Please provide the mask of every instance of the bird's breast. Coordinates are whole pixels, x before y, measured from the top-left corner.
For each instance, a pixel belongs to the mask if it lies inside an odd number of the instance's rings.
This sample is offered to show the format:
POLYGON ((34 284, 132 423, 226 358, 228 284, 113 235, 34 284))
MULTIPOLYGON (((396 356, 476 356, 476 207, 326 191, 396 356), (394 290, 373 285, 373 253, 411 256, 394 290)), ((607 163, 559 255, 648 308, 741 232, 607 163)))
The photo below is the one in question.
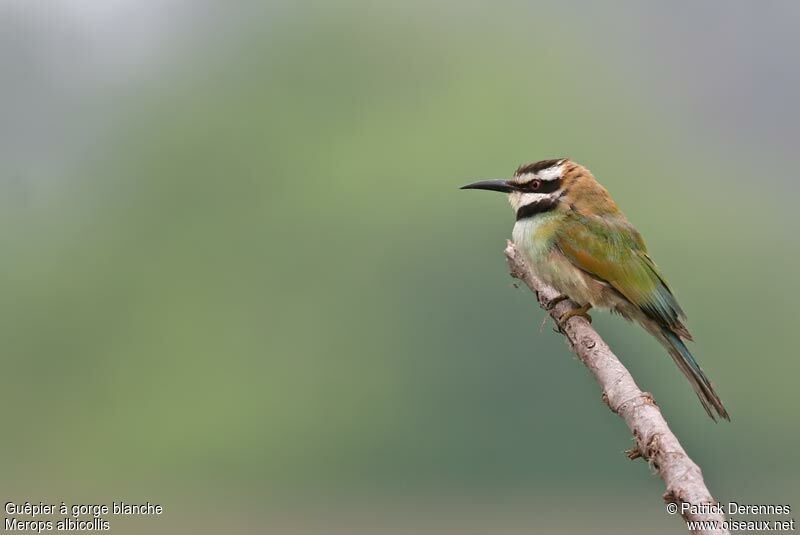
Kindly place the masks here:
POLYGON ((535 264, 545 259, 553 245, 558 225, 562 216, 555 213, 544 213, 535 216, 518 220, 514 226, 512 235, 515 245, 522 250, 528 263, 535 264))
POLYGON ((589 303, 603 307, 602 296, 605 292, 605 286, 574 266, 555 245, 556 236, 562 217, 557 213, 547 213, 516 221, 513 232, 513 240, 517 248, 522 251, 524 258, 532 270, 539 278, 579 304, 589 303))

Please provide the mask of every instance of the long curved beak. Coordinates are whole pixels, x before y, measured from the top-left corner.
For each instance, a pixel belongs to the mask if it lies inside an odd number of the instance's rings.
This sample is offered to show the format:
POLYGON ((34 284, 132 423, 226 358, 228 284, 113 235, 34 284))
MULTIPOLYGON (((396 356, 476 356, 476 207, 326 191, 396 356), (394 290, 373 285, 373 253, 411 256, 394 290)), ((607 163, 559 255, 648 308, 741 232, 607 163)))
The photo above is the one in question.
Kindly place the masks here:
POLYGON ((509 181, 501 179, 492 179, 490 180, 483 180, 463 186, 459 189, 479 189, 503 192, 508 193, 512 192, 514 189, 509 181))

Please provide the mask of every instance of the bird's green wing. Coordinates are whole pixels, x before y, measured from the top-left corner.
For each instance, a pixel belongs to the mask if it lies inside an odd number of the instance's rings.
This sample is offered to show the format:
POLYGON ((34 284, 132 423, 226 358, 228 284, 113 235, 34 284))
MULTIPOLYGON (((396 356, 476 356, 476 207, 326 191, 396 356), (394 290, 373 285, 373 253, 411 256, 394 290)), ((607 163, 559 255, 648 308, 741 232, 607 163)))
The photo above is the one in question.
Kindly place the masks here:
POLYGON ((663 277, 659 274, 658 269, 647 253, 646 247, 640 234, 624 217, 616 218, 577 215, 573 212, 567 216, 554 237, 556 246, 574 265, 598 279, 608 283, 646 315, 660 324, 670 328, 685 338, 691 338, 681 321, 684 314, 663 277))

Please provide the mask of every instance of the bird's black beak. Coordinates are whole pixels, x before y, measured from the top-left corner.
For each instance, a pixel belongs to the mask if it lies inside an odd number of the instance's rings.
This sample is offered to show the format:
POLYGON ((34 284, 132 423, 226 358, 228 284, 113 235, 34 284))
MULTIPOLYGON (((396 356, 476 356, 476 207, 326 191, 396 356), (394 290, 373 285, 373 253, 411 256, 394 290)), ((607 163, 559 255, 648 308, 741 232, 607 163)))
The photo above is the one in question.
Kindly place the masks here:
POLYGON ((461 187, 460 189, 479 189, 503 192, 508 193, 512 192, 514 189, 509 181, 501 179, 493 179, 489 180, 485 180, 469 184, 461 187))

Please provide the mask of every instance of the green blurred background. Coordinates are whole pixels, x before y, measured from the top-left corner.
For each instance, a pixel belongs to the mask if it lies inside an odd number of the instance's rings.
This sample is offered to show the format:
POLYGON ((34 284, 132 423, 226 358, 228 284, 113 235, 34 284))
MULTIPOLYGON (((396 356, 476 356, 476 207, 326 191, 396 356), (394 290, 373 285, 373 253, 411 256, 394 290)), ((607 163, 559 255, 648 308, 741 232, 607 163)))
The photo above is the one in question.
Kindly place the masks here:
POLYGON ((457 191, 468 180, 507 175, 524 162, 568 155, 594 170, 641 232, 688 313, 695 353, 716 383, 734 421, 713 425, 667 354, 643 333, 618 318, 595 314, 595 324, 645 389, 653 393, 718 500, 800 505, 800 440, 795 297, 800 290, 796 155, 799 132, 798 4, 793 2, 374 2, 220 3, 208 1, 66 0, 44 4, 12 0, 0 6, 0 154, 3 164, 0 198, 2 386, 4 437, 0 444, 0 498, 75 503, 158 502, 166 508, 162 518, 111 519, 114 533, 206 533, 248 531, 282 534, 682 533, 684 528, 661 504, 662 483, 641 461, 629 462, 622 453, 633 444, 623 423, 605 408, 592 378, 543 319, 530 292, 512 288, 502 253, 514 214, 500 195, 457 191))

